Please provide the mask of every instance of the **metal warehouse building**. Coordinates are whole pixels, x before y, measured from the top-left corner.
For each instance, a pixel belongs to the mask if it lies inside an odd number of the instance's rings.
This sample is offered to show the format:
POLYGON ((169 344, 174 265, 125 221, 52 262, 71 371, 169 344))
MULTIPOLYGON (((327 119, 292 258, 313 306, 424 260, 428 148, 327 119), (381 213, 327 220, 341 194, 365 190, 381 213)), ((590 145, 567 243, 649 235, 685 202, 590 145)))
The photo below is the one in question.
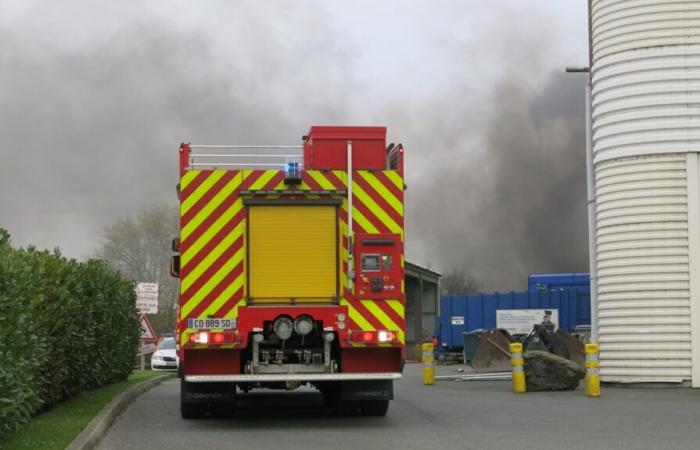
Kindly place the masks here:
POLYGON ((412 360, 420 359, 421 350, 420 345, 423 341, 431 339, 436 333, 439 298, 439 280, 441 274, 411 263, 405 262, 405 271, 406 313, 406 340, 408 358, 412 360))
POLYGON ((589 143, 592 147, 592 164, 595 210, 591 229, 594 255, 592 287, 594 291, 593 338, 597 335, 600 345, 601 381, 619 383, 682 383, 700 387, 700 158, 700 1, 628 0, 591 0, 591 79, 589 143))

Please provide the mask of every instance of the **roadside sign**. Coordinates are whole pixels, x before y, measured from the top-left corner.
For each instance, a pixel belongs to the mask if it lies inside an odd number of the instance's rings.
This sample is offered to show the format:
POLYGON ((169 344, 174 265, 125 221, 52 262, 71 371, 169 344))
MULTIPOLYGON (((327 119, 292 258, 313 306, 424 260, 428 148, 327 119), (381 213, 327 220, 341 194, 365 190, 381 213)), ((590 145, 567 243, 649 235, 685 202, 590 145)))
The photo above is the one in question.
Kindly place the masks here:
POLYGON ((152 342, 146 343, 147 342, 142 342, 141 346, 139 348, 139 354, 142 355, 153 353, 156 351, 156 343, 152 342))
POLYGON ((511 310, 496 310, 496 327, 507 330, 511 334, 525 334, 529 333, 534 325, 542 323, 545 315, 545 311, 551 311, 551 315, 550 319, 556 328, 558 328, 558 309, 515 309, 511 310))
POLYGON ((154 331, 146 315, 142 314, 140 318, 141 332, 139 339, 143 341, 154 340, 157 339, 154 331))
POLYGON ((138 283, 135 289, 136 295, 136 307, 140 314, 158 314, 158 283, 138 283))

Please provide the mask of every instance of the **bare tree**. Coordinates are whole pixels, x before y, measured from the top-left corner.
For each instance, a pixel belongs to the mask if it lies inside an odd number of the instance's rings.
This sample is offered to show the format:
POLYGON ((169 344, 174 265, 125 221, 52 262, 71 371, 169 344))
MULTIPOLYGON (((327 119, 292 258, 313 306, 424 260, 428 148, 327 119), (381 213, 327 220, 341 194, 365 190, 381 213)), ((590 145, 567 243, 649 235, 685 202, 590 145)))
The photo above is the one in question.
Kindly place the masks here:
POLYGON ((440 285, 442 290, 442 294, 451 295, 464 295, 477 293, 481 291, 485 288, 485 284, 477 277, 463 268, 449 268, 442 276, 440 280, 440 285))
POLYGON ((157 334, 173 330, 175 319, 175 308, 178 298, 178 281, 170 276, 171 240, 178 235, 178 226, 179 214, 176 206, 152 205, 141 209, 135 216, 122 218, 104 229, 102 242, 97 254, 125 276, 137 282, 155 282, 159 284, 159 313, 150 318, 157 334))

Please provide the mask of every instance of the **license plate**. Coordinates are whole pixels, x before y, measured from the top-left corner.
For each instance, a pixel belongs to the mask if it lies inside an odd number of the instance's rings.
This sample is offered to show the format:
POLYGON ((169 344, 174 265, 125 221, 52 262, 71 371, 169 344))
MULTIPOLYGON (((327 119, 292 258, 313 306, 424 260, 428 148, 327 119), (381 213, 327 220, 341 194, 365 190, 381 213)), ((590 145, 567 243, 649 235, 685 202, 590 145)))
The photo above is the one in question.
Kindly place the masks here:
POLYGON ((207 319, 188 319, 188 328, 197 329, 236 329, 236 319, 218 318, 209 318, 207 319))

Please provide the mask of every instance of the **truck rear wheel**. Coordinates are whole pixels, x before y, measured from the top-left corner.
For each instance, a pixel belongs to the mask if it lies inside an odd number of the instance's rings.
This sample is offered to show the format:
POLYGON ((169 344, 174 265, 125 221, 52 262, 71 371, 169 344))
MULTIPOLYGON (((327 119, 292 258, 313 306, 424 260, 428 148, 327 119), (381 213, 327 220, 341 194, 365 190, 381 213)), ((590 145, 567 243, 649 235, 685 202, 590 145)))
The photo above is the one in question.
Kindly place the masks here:
POLYGON ((389 400, 367 400, 363 402, 362 408, 364 415, 371 416, 385 416, 387 413, 389 405, 389 400))

